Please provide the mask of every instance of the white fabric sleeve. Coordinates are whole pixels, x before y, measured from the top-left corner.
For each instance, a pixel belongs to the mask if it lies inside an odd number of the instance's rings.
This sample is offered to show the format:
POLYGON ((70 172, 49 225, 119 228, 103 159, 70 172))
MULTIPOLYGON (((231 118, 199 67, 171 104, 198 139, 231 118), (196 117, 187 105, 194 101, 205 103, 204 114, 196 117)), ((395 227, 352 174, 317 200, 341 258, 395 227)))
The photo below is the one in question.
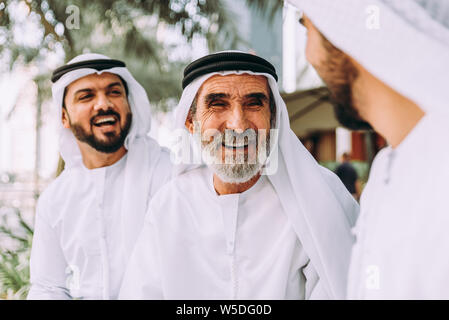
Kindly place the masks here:
POLYGON ((310 261, 302 270, 303 273, 306 280, 305 291, 305 300, 327 300, 331 299, 331 298, 326 291, 324 286, 317 272, 310 261))
POLYGON ((159 300, 163 299, 163 294, 161 284, 160 260, 157 245, 156 231, 153 223, 148 218, 152 212, 149 210, 142 230, 134 248, 124 276, 119 296, 119 299, 126 300, 159 300))
POLYGON ((47 208, 44 202, 40 199, 37 206, 31 254, 30 263, 30 279, 31 287, 27 297, 28 300, 58 300, 71 299, 70 295, 66 287, 66 274, 67 264, 60 245, 56 232, 46 218, 45 212, 47 208))

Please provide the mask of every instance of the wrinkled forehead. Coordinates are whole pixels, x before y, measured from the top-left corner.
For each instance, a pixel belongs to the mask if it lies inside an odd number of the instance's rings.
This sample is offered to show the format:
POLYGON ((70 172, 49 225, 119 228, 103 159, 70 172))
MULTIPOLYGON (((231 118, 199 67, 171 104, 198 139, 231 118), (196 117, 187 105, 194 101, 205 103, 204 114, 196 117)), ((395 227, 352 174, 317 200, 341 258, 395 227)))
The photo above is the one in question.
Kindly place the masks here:
POLYGON ((269 89, 268 79, 262 75, 238 74, 231 74, 229 75, 215 75, 206 80, 199 89, 197 93, 197 97, 205 96, 209 94, 220 93, 229 94, 230 96, 237 95, 235 96, 245 95, 256 92, 261 93, 265 93, 268 97, 269 89))

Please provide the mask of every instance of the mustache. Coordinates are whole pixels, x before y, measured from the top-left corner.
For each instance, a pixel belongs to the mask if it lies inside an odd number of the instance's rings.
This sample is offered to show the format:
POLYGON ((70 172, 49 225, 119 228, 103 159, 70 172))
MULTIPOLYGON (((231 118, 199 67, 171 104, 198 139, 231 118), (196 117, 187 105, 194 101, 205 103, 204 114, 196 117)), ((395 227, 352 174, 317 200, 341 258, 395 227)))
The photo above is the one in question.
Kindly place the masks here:
POLYGON ((240 145, 253 145, 251 144, 258 145, 258 133, 253 129, 247 129, 243 132, 237 132, 234 130, 228 129, 223 132, 216 132, 215 134, 211 135, 206 134, 202 139, 206 138, 202 144, 213 145, 217 148, 223 145, 235 146, 240 145), (210 141, 205 137, 212 138, 212 141, 210 141))
POLYGON ((248 129, 243 132, 239 133, 233 130, 225 130, 224 134, 223 132, 221 136, 225 138, 224 139, 223 143, 228 144, 235 144, 243 142, 243 143, 247 142, 249 144, 258 142, 257 141, 257 136, 258 136, 255 130, 251 129, 248 129))
POLYGON ((121 116, 120 118, 120 114, 115 111, 111 109, 107 109, 109 110, 99 110, 97 114, 90 119, 90 122, 92 126, 95 120, 98 116, 113 116, 117 117, 117 118, 120 123, 121 116))

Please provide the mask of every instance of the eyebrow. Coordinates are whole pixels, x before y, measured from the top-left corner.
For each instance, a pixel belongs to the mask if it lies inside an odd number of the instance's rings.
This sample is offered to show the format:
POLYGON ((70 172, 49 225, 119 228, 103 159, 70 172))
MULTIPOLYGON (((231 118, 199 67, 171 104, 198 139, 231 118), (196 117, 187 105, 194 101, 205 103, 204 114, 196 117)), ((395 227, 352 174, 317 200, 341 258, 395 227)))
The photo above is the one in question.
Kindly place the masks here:
MULTIPOLYGON (((206 94, 205 100, 206 104, 208 104, 213 101, 219 99, 226 99, 230 98, 230 94, 220 93, 212 93, 207 95, 206 94)), ((244 96, 244 99, 256 99, 268 102, 268 98, 266 94, 262 92, 257 92, 255 93, 251 93, 244 96)))
POLYGON ((245 95, 244 99, 258 99, 267 102, 268 100, 268 98, 266 94, 261 92, 256 92, 258 93, 251 93, 247 95, 245 95))
POLYGON ((110 84, 106 87, 109 88, 110 88, 114 86, 118 86, 123 87, 121 82, 115 82, 110 84))
POLYGON ((76 99, 78 95, 80 95, 82 93, 89 93, 93 91, 93 90, 89 88, 84 88, 86 89, 80 89, 76 91, 73 95, 73 99, 76 99))
POLYGON ((208 104, 213 101, 219 99, 230 98, 230 96, 229 94, 221 93, 212 93, 207 95, 206 94, 205 100, 206 104, 208 104))
MULTIPOLYGON (((86 92, 90 92, 94 91, 93 89, 89 88, 82 88, 84 89, 80 89, 75 92, 74 95, 75 96, 81 93, 86 92)), ((109 89, 115 86, 121 86, 121 83, 119 82, 115 82, 110 84, 105 88, 108 89, 109 89)))

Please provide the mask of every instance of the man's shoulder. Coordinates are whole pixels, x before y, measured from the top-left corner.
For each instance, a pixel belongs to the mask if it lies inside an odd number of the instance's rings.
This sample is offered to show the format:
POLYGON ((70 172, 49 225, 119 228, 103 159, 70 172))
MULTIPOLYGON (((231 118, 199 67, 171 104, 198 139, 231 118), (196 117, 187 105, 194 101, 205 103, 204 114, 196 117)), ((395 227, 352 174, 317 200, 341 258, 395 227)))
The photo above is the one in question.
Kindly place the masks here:
POLYGON ((426 114, 416 125, 398 147, 399 150, 403 150, 405 144, 405 149, 410 150, 413 152, 417 152, 421 151, 413 148, 422 148, 423 151, 432 151, 432 153, 426 156, 437 153, 439 157, 445 157, 449 156, 447 152, 448 148, 446 148, 447 142, 449 138, 449 114, 441 113, 434 113, 432 114, 426 114))
POLYGON ((438 152, 439 156, 447 159, 449 156, 447 145, 447 142, 449 138, 449 114, 431 114, 426 116, 425 122, 424 124, 426 133, 421 140, 423 145, 433 149, 436 152, 438 152))
POLYGON ((53 198, 55 193, 59 193, 65 189, 67 189, 70 185, 72 181, 69 177, 78 169, 74 169, 70 168, 72 169, 64 169, 59 176, 58 176, 51 182, 48 185, 41 194, 39 198, 43 201, 49 201, 53 198))
POLYGON ((192 169, 173 178, 167 183, 159 189, 159 191, 155 194, 150 203, 150 206, 153 210, 170 205, 178 204, 182 202, 189 202, 190 197, 189 196, 194 190, 198 190, 200 184, 204 182, 206 178, 206 168, 202 167, 198 168, 192 169))
POLYGON ((170 154, 171 154, 170 150, 165 147, 160 146, 160 155, 157 161, 157 168, 160 170, 169 171, 171 172, 172 167, 173 167, 170 154))
POLYGON ((171 160, 171 151, 167 148, 163 146, 159 145, 159 143, 151 137, 147 137, 148 148, 148 152, 150 156, 150 160, 155 166, 157 172, 161 174, 170 173, 173 166, 171 160))
POLYGON ((431 129, 438 130, 444 130, 445 132, 449 132, 449 129, 447 125, 447 121, 449 121, 449 113, 429 113, 431 114, 426 114, 422 120, 423 124, 427 127, 431 129))
POLYGON ((205 174, 205 168, 201 167, 202 168, 195 168, 174 177, 158 191, 155 197, 160 199, 165 196, 176 194, 183 193, 187 191, 192 191, 192 188, 198 187, 198 182, 202 181, 206 179, 205 174))
POLYGON ((38 207, 39 211, 54 212, 51 208, 55 208, 58 202, 67 197, 68 193, 73 188, 71 187, 74 181, 71 177, 73 175, 77 175, 79 170, 80 169, 74 168, 64 169, 61 174, 52 181, 44 190, 39 197, 38 203, 38 207))

